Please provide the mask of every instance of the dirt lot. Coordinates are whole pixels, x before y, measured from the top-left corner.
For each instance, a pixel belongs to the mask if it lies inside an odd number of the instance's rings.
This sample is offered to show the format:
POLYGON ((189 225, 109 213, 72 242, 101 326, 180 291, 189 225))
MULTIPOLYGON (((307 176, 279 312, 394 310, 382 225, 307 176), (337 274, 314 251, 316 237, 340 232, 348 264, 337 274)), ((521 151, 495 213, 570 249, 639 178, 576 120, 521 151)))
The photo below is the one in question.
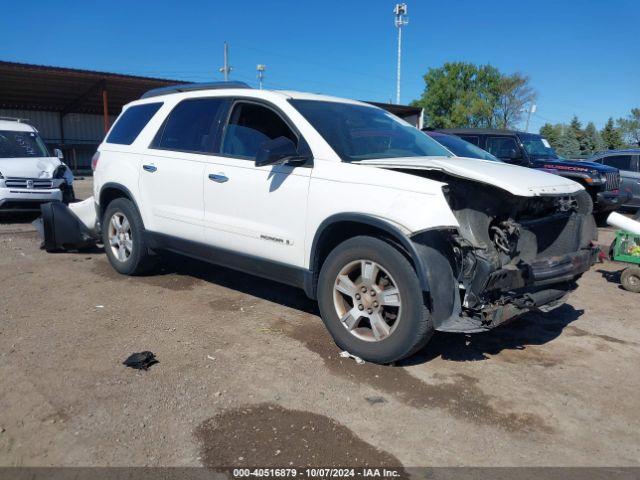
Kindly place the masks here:
MULTIPOLYGON (((126 278, 112 271, 103 253, 45 254, 29 222, 0 224, 0 465, 164 466, 207 465, 400 465, 408 466, 503 465, 640 466, 640 295, 623 291, 615 281, 616 264, 598 265, 581 279, 581 285, 568 304, 549 314, 530 314, 501 329, 478 335, 437 334, 421 354, 400 366, 361 365, 343 359, 325 331, 315 306, 299 290, 192 261, 172 258, 157 276, 126 278), (132 351, 152 350, 160 361, 147 372, 125 368, 121 363, 132 351)), ((78 184, 79 196, 89 195, 89 180, 78 184)))

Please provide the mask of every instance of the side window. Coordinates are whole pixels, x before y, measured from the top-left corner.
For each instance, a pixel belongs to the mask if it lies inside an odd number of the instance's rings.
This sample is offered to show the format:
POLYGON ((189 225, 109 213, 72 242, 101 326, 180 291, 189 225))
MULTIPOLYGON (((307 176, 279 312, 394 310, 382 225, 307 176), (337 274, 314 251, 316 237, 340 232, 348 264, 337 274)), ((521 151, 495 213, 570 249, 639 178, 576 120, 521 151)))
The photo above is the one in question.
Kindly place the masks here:
POLYGON ((108 136, 106 140, 107 143, 129 145, 133 143, 139 134, 163 104, 161 103, 150 103, 148 104, 138 105, 127 108, 119 117, 108 136))
POLYGON ((460 135, 460 138, 477 146, 479 146, 479 137, 477 136, 466 136, 460 135))
POLYGON ((518 147, 514 138, 510 137, 487 137, 485 150, 489 151, 491 153, 495 156, 499 158, 506 159, 511 159, 514 151, 517 153, 518 151, 518 147))
POLYGON ((617 168, 621 170, 631 170, 631 161, 632 157, 629 155, 615 155, 602 158, 605 165, 617 168))
POLYGON ((214 150, 214 142, 218 124, 218 117, 226 100, 222 98, 199 98, 195 99, 184 100, 177 104, 171 112, 156 136, 151 147, 168 150, 211 154, 214 150))
POLYGON ((281 137, 287 137, 297 144, 297 137, 280 116, 272 110, 262 105, 251 103, 237 103, 234 107, 229 118, 229 121, 225 128, 221 149, 221 153, 226 155, 251 159, 255 158, 259 149, 264 142, 281 137))

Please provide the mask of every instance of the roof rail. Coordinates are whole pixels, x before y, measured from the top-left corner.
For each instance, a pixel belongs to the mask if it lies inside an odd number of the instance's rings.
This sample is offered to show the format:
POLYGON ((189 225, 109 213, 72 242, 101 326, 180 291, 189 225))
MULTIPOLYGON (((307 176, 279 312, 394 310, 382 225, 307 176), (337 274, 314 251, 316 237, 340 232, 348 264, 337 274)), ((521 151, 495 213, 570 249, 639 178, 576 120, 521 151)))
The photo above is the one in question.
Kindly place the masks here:
POLYGON ((232 81, 225 82, 217 82, 195 83, 181 84, 158 88, 150 90, 144 93, 141 98, 147 98, 174 93, 192 91, 216 89, 228 89, 235 88, 248 89, 253 88, 244 82, 232 81))
POLYGON ((11 121, 15 121, 21 123, 29 122, 29 119, 20 118, 4 116, 0 116, 0 120, 11 121))

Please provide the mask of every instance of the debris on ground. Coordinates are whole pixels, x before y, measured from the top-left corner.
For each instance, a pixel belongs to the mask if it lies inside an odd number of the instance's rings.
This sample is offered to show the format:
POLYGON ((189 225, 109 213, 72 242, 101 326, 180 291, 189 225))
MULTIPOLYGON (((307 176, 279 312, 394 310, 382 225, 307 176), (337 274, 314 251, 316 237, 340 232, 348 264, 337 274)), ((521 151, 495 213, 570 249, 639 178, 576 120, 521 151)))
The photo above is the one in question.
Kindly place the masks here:
POLYGON ((359 357, 349 353, 348 351, 343 351, 341 352, 340 352, 339 356, 343 358, 351 358, 355 360, 357 364, 363 364, 366 362, 361 358, 359 357))
POLYGON ((365 397, 365 399, 368 403, 372 405, 382 403, 386 403, 387 401, 384 397, 380 396, 367 396, 369 397, 365 397))
POLYGON ((151 366, 159 362, 153 353, 149 351, 144 351, 131 354, 123 363, 123 365, 136 369, 148 370, 151 366))
POLYGON ((214 361, 215 359, 216 358, 210 355, 207 355, 207 358, 210 360, 214 361))

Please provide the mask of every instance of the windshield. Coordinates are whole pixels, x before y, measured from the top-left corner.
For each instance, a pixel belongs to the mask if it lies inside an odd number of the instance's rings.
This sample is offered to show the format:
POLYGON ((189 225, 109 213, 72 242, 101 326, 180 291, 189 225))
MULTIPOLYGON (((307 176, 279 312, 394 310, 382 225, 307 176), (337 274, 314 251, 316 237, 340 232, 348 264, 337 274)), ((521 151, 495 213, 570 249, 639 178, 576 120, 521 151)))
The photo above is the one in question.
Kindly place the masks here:
POLYGON ((464 140, 456 136, 437 133, 429 134, 432 138, 447 148, 457 156, 473 158, 501 162, 497 157, 471 143, 464 140))
POLYGON ((0 130, 0 158, 42 157, 48 157, 50 156, 44 143, 35 132, 21 131, 12 131, 0 130))
POLYGON ((292 105, 305 117, 339 156, 344 162, 372 159, 425 156, 450 156, 452 154, 419 130, 389 113, 376 107, 334 102, 311 100, 291 100, 292 105))
POLYGON ((526 134, 520 133, 518 135, 522 144, 528 155, 534 158, 559 159, 559 157, 546 139, 539 135, 531 134, 526 134))

